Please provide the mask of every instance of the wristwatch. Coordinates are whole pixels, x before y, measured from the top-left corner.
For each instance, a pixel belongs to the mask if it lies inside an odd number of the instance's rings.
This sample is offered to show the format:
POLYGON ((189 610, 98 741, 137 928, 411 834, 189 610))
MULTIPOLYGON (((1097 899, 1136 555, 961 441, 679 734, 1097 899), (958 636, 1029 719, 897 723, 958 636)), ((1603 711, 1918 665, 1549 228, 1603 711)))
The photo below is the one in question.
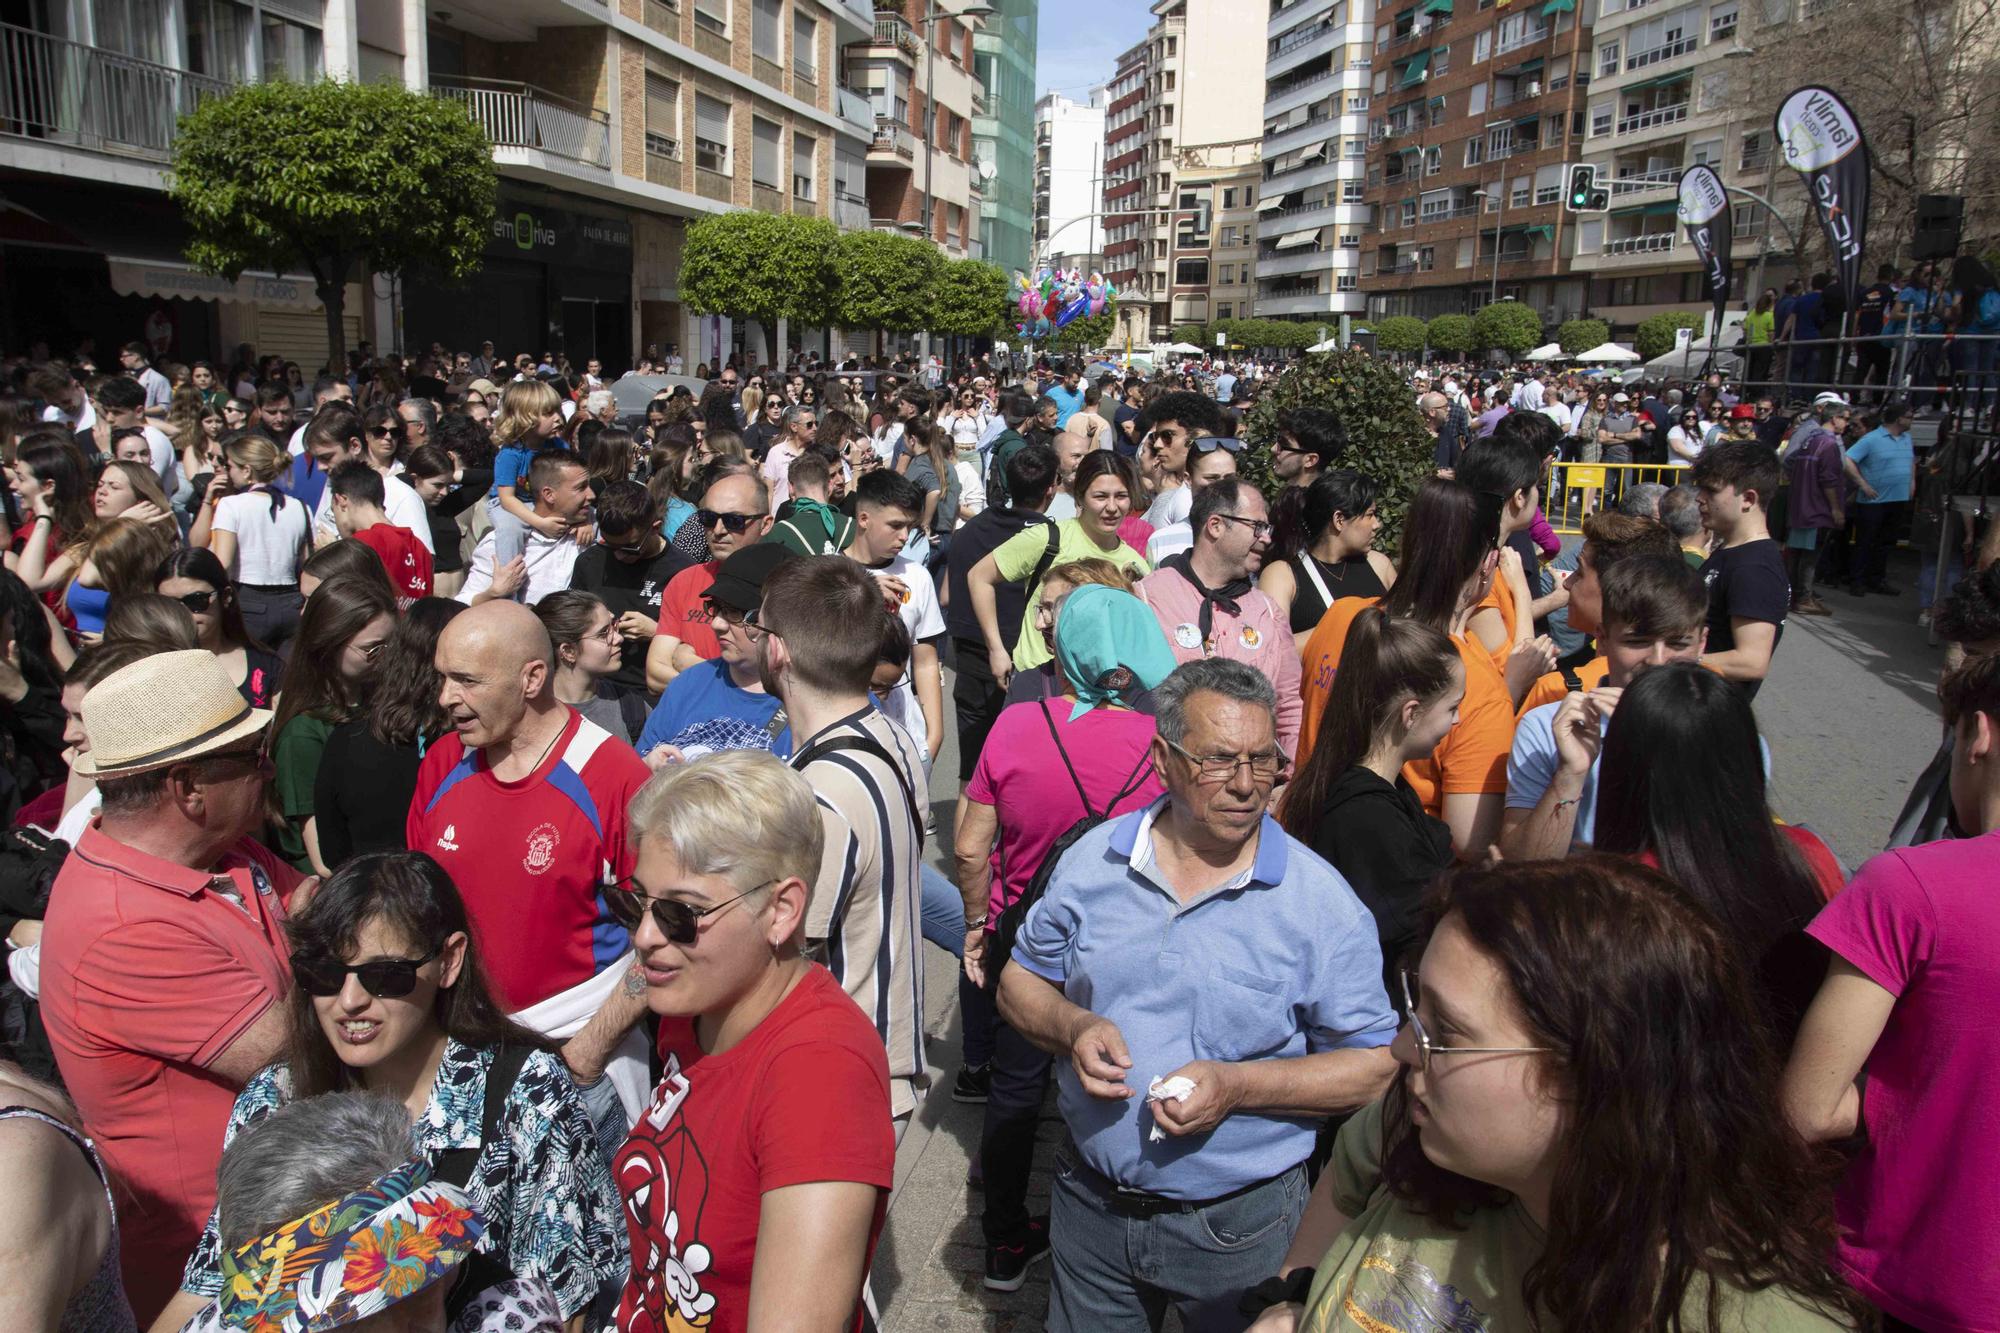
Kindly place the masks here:
POLYGON ((990 912, 965 923, 965 928, 967 932, 984 928, 990 919, 990 912))

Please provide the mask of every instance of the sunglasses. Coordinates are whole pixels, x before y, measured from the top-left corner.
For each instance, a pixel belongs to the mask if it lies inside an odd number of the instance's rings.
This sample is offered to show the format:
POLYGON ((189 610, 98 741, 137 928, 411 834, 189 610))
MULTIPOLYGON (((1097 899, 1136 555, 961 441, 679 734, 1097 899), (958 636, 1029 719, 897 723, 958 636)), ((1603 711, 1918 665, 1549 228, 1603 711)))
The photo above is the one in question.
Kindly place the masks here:
POLYGON ((193 614, 202 614, 207 612, 213 604, 216 596, 213 591, 200 591, 181 595, 175 599, 183 605, 193 614))
POLYGON ((731 898, 703 907, 696 907, 682 900, 648 897, 628 880, 610 890, 627 907, 627 915, 636 922, 644 912, 650 912, 654 922, 669 942, 683 946, 693 945, 698 939, 700 922, 705 918, 778 881, 768 880, 731 898))
POLYGON ((387 999, 407 996, 416 988, 417 969, 440 956, 440 947, 417 959, 381 959, 355 965, 348 965, 322 955, 295 953, 291 960, 294 979, 301 991, 310 996, 322 998, 339 995, 349 975, 357 976, 364 990, 374 997, 387 999))
POLYGON ((739 535, 746 531, 751 524, 764 516, 759 513, 746 513, 720 512, 704 508, 696 510, 696 516, 702 528, 711 530, 719 525, 726 528, 729 533, 739 535))

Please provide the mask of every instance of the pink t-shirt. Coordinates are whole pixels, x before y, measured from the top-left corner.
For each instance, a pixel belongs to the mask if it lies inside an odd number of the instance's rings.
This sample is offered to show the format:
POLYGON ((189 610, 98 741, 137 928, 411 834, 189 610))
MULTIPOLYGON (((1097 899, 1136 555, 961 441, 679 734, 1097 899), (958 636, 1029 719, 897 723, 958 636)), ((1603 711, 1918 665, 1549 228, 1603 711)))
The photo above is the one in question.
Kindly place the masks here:
MULTIPOLYGON (((970 800, 995 807, 1000 831, 992 857, 993 874, 988 909, 993 920, 1028 887, 1052 845, 1087 813, 1042 714, 1041 701, 1017 703, 1001 712, 982 750, 965 794, 970 800)), ((1046 702, 1062 746, 1097 814, 1122 791, 1133 789, 1107 812, 1115 816, 1149 804, 1165 791, 1146 756, 1156 729, 1152 716, 1107 707, 1098 707, 1072 723, 1067 719, 1073 703, 1059 696, 1046 702)))
POLYGON ((1945 841, 1888 852, 1870 860, 1809 926, 1809 933, 1898 998, 1867 1063, 1862 1116, 1868 1143, 1851 1164, 1838 1191, 1839 1263, 1854 1286, 1882 1309, 1907 1323, 1944 1333, 1993 1330, 2000 1297, 2000 1125, 2000 894, 2000 831, 1972 839, 1945 841))

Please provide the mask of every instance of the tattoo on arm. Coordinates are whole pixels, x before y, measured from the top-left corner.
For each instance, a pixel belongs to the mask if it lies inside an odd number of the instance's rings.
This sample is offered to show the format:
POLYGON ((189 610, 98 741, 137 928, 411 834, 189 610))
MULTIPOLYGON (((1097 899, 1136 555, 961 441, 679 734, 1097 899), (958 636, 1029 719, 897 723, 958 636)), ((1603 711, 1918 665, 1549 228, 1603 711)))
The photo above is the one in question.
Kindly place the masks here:
POLYGON ((635 958, 628 970, 622 982, 623 993, 629 998, 637 998, 645 994, 646 982, 641 965, 635 958))

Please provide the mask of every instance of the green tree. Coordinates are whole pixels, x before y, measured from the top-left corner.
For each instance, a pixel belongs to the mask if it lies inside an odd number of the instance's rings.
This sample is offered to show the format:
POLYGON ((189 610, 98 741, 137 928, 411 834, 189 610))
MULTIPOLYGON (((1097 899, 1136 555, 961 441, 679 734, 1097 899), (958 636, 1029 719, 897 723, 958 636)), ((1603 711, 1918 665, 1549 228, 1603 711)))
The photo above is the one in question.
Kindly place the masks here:
POLYGON ((1383 523, 1380 542, 1384 550, 1394 553, 1408 506, 1421 483, 1434 472, 1434 443, 1420 419, 1404 376, 1389 364, 1356 347, 1343 351, 1313 354, 1278 378, 1250 409, 1242 431, 1254 447, 1239 456, 1239 469, 1274 497, 1278 489, 1269 472, 1270 448, 1276 442, 1278 414, 1302 406, 1332 409, 1346 426, 1349 445, 1336 459, 1325 460, 1328 467, 1355 468, 1383 485, 1377 509, 1383 523))
POLYGON ((1471 318, 1461 314, 1446 314, 1433 317, 1426 325, 1426 337, 1429 345, 1434 351, 1458 354, 1462 354, 1471 349, 1473 328, 1471 318))
POLYGON ((1473 317, 1471 331, 1473 350, 1499 349, 1515 356, 1528 352, 1542 343, 1542 321, 1534 310, 1517 301, 1498 301, 1485 306, 1473 317))
POLYGON ((181 118, 173 152, 170 194, 191 227, 186 256, 195 267, 231 279, 250 268, 310 273, 326 316, 330 365, 345 366, 344 302, 346 281, 357 271, 462 281, 478 272, 496 204, 497 180, 489 141, 461 105, 384 83, 325 82, 308 84, 279 81, 246 85, 202 102, 181 118))
POLYGON ((1701 313, 1690 311, 1671 311, 1655 315, 1641 322, 1636 329, 1634 349, 1643 360, 1650 360, 1674 351, 1676 331, 1683 328, 1700 330, 1704 321, 1701 313))
POLYGON ((1584 318, 1574 318, 1564 322, 1557 330, 1555 340, 1567 354, 1573 356, 1601 345, 1610 339, 1610 327, 1604 320, 1584 318))
POLYGON ((1007 310, 1011 279, 1005 271, 992 264, 973 259, 946 261, 940 278, 932 292, 932 306, 928 323, 933 331, 951 336, 970 337, 990 336, 998 333, 1007 310))
POLYGON ((1213 348, 1213 333, 1209 326, 1201 324, 1190 324, 1177 327, 1172 331, 1170 341, 1181 342, 1206 349, 1213 348))
POLYGON ((1052 352, 1073 353, 1104 347, 1113 334, 1116 324, 1114 309, 1109 307, 1095 316, 1085 315, 1074 320, 1060 330, 1055 331, 1045 342, 1052 352))
POLYGON ((839 276, 833 308, 833 322, 845 328, 915 332, 923 327, 931 311, 930 293, 941 278, 945 260, 934 246, 915 237, 875 231, 858 231, 841 234, 834 248, 834 263, 839 276))
POLYGON ((1390 316, 1374 322, 1375 344, 1378 350, 1391 353, 1412 354, 1420 353, 1426 345, 1426 326, 1423 320, 1410 316, 1390 316))
POLYGON ((711 215, 687 227, 678 286, 683 300, 694 313, 738 316, 761 324, 775 337, 777 321, 784 318, 814 327, 830 322, 836 281, 833 250, 840 233, 831 220, 745 211, 711 215))

